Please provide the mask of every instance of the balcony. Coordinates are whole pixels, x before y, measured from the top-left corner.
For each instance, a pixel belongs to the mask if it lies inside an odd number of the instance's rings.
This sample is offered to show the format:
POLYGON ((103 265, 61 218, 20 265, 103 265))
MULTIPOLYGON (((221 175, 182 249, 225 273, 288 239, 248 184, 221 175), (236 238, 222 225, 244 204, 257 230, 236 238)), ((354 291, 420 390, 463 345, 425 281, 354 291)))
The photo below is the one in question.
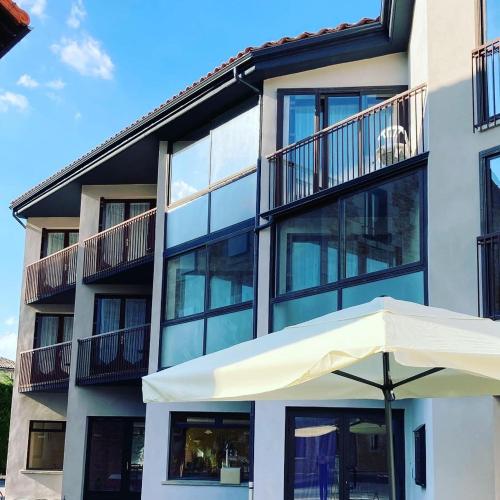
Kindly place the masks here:
POLYGON ((500 124, 500 38, 474 50, 472 54, 472 71, 474 129, 480 131, 488 129, 500 124))
POLYGON ((123 381, 138 380, 148 372, 149 345, 150 335, 150 324, 140 326, 102 334, 78 340, 78 354, 76 384, 81 385, 86 385, 110 383, 118 383, 123 381))
POLYGON ((20 355, 19 392, 23 393, 27 392, 46 391, 59 391, 67 389, 69 380, 71 353, 71 341, 67 342, 23 352, 20 355))
POLYGON ((42 302, 46 299, 51 298, 51 302, 59 302, 73 294, 76 281, 76 276, 78 244, 74 244, 48 256, 26 267, 26 278, 25 301, 28 304, 38 302, 42 302), (59 296, 58 300, 54 300, 55 295, 59 296))
POLYGON ((484 316, 495 320, 500 319, 500 232, 483 235, 477 238, 478 292, 481 292, 478 306, 479 312, 484 316))
POLYGON ((86 283, 99 281, 104 282, 123 282, 137 279, 150 281, 152 277, 152 263, 154 254, 156 207, 95 235, 84 241, 84 262, 83 281, 86 283), (136 268, 147 265, 140 270, 136 268))
POLYGON ((379 104, 328 127, 269 156, 270 194, 269 205, 270 212, 286 205, 294 204, 302 200, 384 168, 396 165, 426 152, 425 116, 426 98, 426 84, 415 88, 395 96, 379 104))

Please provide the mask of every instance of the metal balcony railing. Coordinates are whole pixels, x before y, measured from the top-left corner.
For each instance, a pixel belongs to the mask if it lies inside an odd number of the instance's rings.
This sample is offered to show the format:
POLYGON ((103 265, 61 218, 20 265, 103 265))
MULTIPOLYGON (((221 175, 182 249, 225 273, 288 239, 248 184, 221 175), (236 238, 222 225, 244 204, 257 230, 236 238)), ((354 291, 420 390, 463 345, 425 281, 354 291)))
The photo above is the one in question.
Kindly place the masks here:
POLYGON ((425 127, 426 86, 425 84, 395 96, 379 104, 332 125, 302 140, 288 146, 268 156, 270 181, 270 210, 295 202, 329 188, 335 187, 344 183, 418 155, 427 151, 425 127))
POLYGON ((20 355, 19 392, 50 391, 65 389, 68 387, 70 369, 71 353, 71 341, 67 342, 23 352, 20 355))
POLYGON ((472 53, 472 75, 473 98, 474 130, 484 130, 500 124, 500 38, 495 40, 476 49, 472 53))
POLYGON ((95 235, 84 241, 84 266, 83 277, 84 281, 92 281, 138 265, 153 259, 154 252, 156 207, 95 235))
POLYGON ((478 313, 485 317, 496 319, 500 319, 500 232, 496 232, 477 237, 477 260, 478 282, 478 313))
POLYGON ((78 340, 78 352, 76 384, 83 385, 118 382, 124 380, 137 379, 147 374, 148 368, 150 329, 150 324, 106 333, 78 340))
POLYGON ((75 286, 76 280, 76 275, 78 244, 74 244, 48 256, 26 267, 25 303, 30 303, 35 302, 62 292, 69 290, 75 286))

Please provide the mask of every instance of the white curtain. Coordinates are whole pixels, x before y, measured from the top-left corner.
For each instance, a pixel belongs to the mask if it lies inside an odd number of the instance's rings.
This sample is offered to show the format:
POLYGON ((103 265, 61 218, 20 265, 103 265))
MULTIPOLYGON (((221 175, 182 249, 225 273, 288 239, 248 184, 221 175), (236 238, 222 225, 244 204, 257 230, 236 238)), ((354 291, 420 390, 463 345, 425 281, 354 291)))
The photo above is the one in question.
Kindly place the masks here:
MULTIPOLYGON (((128 261, 133 261, 146 255, 148 242, 149 222, 146 218, 141 221, 131 225, 129 229, 129 244, 127 258, 128 261)), ((150 202, 134 202, 130 204, 130 219, 145 212, 150 209, 150 202)))
MULTIPOLYGON (((45 347, 57 344, 59 321, 59 317, 55 316, 40 316, 38 319, 38 327, 36 347, 45 347)), ((47 374, 53 372, 55 367, 55 350, 44 350, 36 351, 35 356, 38 356, 38 365, 42 373, 47 374)))
MULTIPOLYGON (((123 258, 123 248, 124 243, 123 232, 119 231, 120 232, 109 232, 103 241, 102 250, 102 260, 109 266, 114 266, 121 262, 123 258)), ((103 226, 103 231, 119 224, 125 220, 125 204, 122 202, 111 202, 105 204, 103 226)))
MULTIPOLYGON (((126 299, 125 306, 125 328, 128 329, 144 325, 146 322, 147 306, 146 299, 142 298, 126 299)), ((124 359, 131 363, 136 363, 143 359, 144 339, 144 329, 135 329, 128 333, 129 337, 127 342, 124 343, 124 359)))
MULTIPOLYGON (((121 300, 112 298, 100 298, 98 304, 98 319, 97 321, 98 329, 97 333, 100 334, 115 331, 119 329, 120 311, 121 300)), ((105 363, 109 363, 115 359, 118 351, 118 336, 107 336, 100 339, 99 357, 101 362, 105 363)))

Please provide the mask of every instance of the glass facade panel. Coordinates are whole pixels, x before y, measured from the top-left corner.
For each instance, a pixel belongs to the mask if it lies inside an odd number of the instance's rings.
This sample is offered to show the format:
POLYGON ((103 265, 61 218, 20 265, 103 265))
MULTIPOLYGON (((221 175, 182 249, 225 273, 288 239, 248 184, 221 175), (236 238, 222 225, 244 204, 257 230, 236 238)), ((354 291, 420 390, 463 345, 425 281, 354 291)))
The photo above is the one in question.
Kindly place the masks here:
POLYGON ((169 248, 207 234, 208 228, 208 195, 204 195, 184 205, 175 208, 168 211, 167 216, 166 231, 167 247, 169 248))
POLYGON ((396 299, 409 301, 417 303, 424 304, 424 273, 421 272, 409 274, 375 281, 343 289, 342 292, 342 306, 345 308, 368 302, 379 296, 389 296, 396 299))
POLYGON ((169 459, 169 479, 204 480, 219 481, 221 467, 240 468, 240 482, 248 481, 249 475, 250 451, 249 447, 250 423, 247 415, 236 415, 228 413, 216 415, 214 424, 210 423, 204 414, 188 414, 195 418, 184 415, 173 414, 171 426, 171 435, 169 459))
POLYGON ((209 183, 210 161, 210 136, 207 136, 195 142, 180 142, 174 143, 174 149, 171 160, 170 199, 170 203, 191 195, 207 187, 209 183))
POLYGON ((500 0, 485 0, 486 13, 485 18, 485 42, 494 40, 500 36, 500 0))
POLYGON ((206 354, 214 352, 254 338, 253 337, 253 309, 250 309, 207 318, 206 354))
POLYGON ((65 422, 53 422, 31 421, 30 428, 28 450, 28 459, 27 468, 38 470, 63 470, 65 430, 65 422))
POLYGON ((284 221, 278 225, 277 239, 278 243, 278 273, 279 278, 278 289, 279 294, 300 290, 335 282, 338 278, 338 254, 339 224, 338 203, 332 203, 321 208, 309 211, 284 221))
POLYGON ((485 186, 487 201, 486 211, 487 219, 487 226, 486 231, 489 233, 500 231, 500 156, 496 156, 488 159, 486 165, 487 165, 486 174, 486 186, 485 186))
POLYGON ((355 195, 345 200, 345 231, 346 277, 351 277, 420 261, 420 178, 418 174, 414 174, 355 195))
POLYGON ((253 300, 253 234, 245 233, 209 246, 210 288, 210 309, 227 306, 253 300))
POLYGON ((206 250, 203 248, 174 257, 168 260, 167 268, 166 307, 166 319, 172 319, 187 316, 198 313, 203 312, 205 308, 205 287, 206 265, 206 250))
POLYGON ((244 177, 236 181, 215 190, 211 194, 210 231, 213 232, 254 217, 256 208, 256 173, 244 177))
POLYGON ((336 290, 322 293, 296 299, 292 299, 274 304, 273 313, 273 331, 278 331, 288 326, 296 324, 336 311, 338 308, 338 294, 336 290))
POLYGON ((199 320, 172 325, 163 328, 161 347, 161 367, 170 367, 197 357, 203 355, 204 320, 199 320))
POLYGON ((289 145, 309 136, 315 132, 315 123, 316 101, 315 95, 285 95, 283 101, 283 146, 289 145))
POLYGON ((256 165, 258 156, 259 138, 259 107, 257 106, 240 114, 234 118, 212 130, 211 168, 211 176, 210 183, 214 183, 239 171, 256 165))

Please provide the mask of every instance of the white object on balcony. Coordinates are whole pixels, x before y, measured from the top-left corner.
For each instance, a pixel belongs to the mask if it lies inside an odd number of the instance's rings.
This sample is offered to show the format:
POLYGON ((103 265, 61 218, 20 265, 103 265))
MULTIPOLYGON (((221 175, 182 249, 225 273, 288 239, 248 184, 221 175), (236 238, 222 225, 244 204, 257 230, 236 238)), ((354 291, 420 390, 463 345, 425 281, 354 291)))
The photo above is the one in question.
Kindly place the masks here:
POLYGON ((404 127, 400 125, 392 125, 382 130, 377 139, 377 148, 376 153, 378 162, 384 166, 387 166, 403 160, 410 156, 409 141, 407 133, 404 127))
POLYGON ((240 484, 241 480, 241 471, 240 467, 229 467, 223 466, 220 471, 220 484, 240 484))

